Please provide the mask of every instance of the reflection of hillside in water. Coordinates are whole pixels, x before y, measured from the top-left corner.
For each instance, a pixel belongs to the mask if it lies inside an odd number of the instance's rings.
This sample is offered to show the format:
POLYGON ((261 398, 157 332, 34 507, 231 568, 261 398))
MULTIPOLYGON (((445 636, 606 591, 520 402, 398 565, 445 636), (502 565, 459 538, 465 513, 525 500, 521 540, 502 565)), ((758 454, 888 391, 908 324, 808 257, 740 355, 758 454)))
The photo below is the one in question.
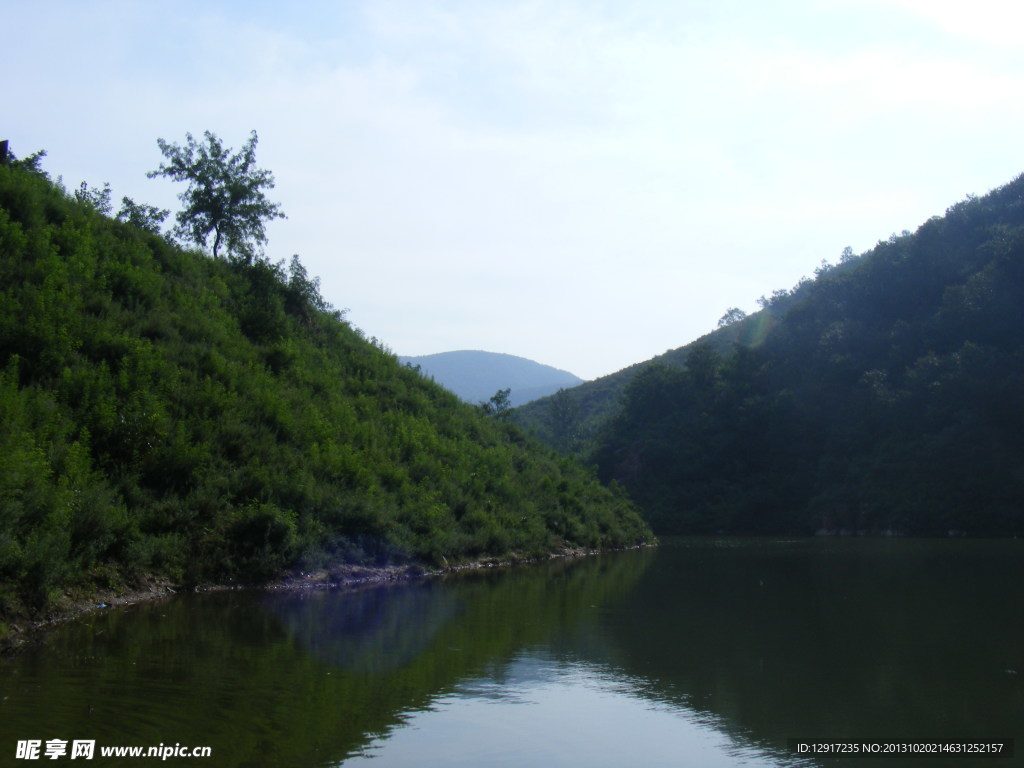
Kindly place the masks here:
POLYGON ((676 723, 666 733, 687 725, 725 736, 724 749, 754 765, 793 764, 785 744, 789 737, 956 739, 1019 738, 1024 710, 1024 560, 1015 542, 691 540, 665 543, 661 549, 479 572, 364 592, 273 596, 262 601, 278 634, 318 663, 347 672, 336 707, 360 727, 348 741, 386 751, 389 735, 410 718, 429 729, 439 702, 470 722, 480 714, 458 709, 463 704, 503 708, 508 718, 557 700, 549 726, 558 737, 564 707, 592 707, 592 718, 608 717, 602 732, 627 734, 616 718, 636 715, 629 701, 643 701, 676 723))
POLYGON ((635 690, 648 698, 708 713, 729 732, 782 752, 789 737, 852 739, 1003 739, 1024 737, 1024 560, 1019 541, 850 540, 777 542, 777 541, 666 541, 628 601, 603 626, 615 656, 606 660, 635 682, 635 690))
POLYGON ((457 613, 459 603, 454 594, 435 581, 430 580, 389 586, 378 586, 359 591, 336 593, 317 591, 269 595, 262 604, 280 620, 299 646, 324 663, 366 675, 374 675, 408 663, 425 651, 438 631, 457 613))
MULTIPOLYGON (((602 607, 624 598, 650 561, 651 553, 630 552, 576 559, 561 558, 534 565, 461 572, 442 577, 355 590, 310 591, 266 594, 260 602, 297 646, 324 663, 364 675, 380 674, 413 663, 424 653, 446 658, 454 652, 472 657, 476 648, 502 646, 514 653, 525 644, 550 643, 557 637, 572 637, 575 644, 602 643, 600 636, 591 631, 602 607)), ((487 666, 495 671, 497 661, 492 659, 487 666)))
MULTIPOLYGON (((592 637, 603 613, 625 602, 651 560, 651 552, 629 552, 572 560, 557 560, 524 567, 487 570, 358 592, 328 591, 300 595, 235 592, 188 595, 160 602, 98 612, 56 629, 45 644, 0 662, 0 745, 28 738, 88 737, 109 745, 154 745, 162 742, 212 746, 217 766, 319 766, 336 764, 466 682, 488 677, 500 683, 511 663, 533 648, 550 647, 560 639, 592 637)), ((593 639, 589 652, 608 655, 602 641, 593 639)))

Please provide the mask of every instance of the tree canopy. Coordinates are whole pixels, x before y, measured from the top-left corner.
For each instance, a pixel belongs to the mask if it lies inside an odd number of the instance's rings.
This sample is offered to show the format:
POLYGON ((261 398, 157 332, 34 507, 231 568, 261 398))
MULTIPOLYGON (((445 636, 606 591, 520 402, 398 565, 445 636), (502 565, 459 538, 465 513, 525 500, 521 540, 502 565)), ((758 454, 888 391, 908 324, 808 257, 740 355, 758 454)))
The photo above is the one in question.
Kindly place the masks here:
POLYGON ((970 198, 911 232, 892 236, 858 258, 847 248, 839 265, 817 270, 815 281, 803 280, 791 291, 775 291, 759 312, 688 346, 683 366, 643 367, 624 390, 619 412, 603 425, 592 457, 605 479, 621 481, 659 533, 731 533, 896 532, 921 535, 1020 535, 1024 530, 1024 334, 1024 180, 1023 176, 981 198, 970 198))
POLYGON ((255 129, 237 154, 225 147, 217 136, 209 131, 204 132, 204 142, 198 142, 187 132, 184 147, 158 138, 157 143, 166 160, 159 168, 146 174, 151 178, 162 176, 188 183, 187 189, 178 195, 184 206, 176 216, 177 222, 174 235, 204 248, 212 235, 213 240, 211 248, 214 257, 219 256, 223 247, 233 259, 249 263, 262 254, 262 246, 266 241, 265 224, 276 218, 285 218, 280 205, 268 200, 264 191, 275 187, 273 173, 255 166, 255 150, 258 139, 255 129))

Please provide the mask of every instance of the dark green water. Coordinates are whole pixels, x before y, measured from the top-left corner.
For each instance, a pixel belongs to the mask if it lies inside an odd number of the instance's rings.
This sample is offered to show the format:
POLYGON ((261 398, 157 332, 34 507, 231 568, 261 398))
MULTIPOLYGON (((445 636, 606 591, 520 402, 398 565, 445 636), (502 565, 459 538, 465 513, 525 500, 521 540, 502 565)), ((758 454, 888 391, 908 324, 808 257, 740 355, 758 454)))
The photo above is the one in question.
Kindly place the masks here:
POLYGON ((160 758, 102 759, 100 746, 210 746, 213 756, 166 763, 217 766, 529 766, 1024 765, 1024 542, 876 540, 669 540, 658 549, 482 572, 357 592, 233 593, 182 596, 156 604, 102 610, 52 632, 44 644, 0 662, 0 765, 40 764, 15 758, 19 740, 95 740, 94 760, 62 758, 44 764, 159 765, 160 758), (809 760, 790 753, 787 738, 843 740, 1016 740, 1016 759, 809 760))

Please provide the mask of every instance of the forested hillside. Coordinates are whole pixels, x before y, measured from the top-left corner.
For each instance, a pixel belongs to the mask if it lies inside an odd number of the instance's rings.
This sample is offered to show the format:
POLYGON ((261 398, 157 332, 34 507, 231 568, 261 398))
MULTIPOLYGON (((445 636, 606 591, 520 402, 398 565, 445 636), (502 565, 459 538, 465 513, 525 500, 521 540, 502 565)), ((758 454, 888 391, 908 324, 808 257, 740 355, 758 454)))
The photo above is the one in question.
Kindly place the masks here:
POLYGON ((607 423, 593 455, 604 478, 621 480, 659 531, 759 533, 834 531, 895 532, 918 534, 1018 535, 1024 533, 1024 176, 982 198, 969 198, 911 232, 890 238, 859 258, 848 255, 839 266, 822 265, 815 280, 774 294, 762 311, 738 324, 767 330, 724 352, 706 344, 689 347, 685 367, 647 366, 628 385, 618 415, 607 423))
POLYGON ((634 364, 617 372, 573 386, 563 386, 553 394, 517 406, 511 416, 514 422, 549 445, 564 453, 585 457, 594 449, 596 436, 606 422, 618 412, 625 389, 642 371, 653 365, 663 365, 672 368, 682 369, 691 350, 698 345, 705 344, 724 354, 736 344, 752 344, 763 336, 772 320, 769 315, 760 313, 751 318, 724 326, 683 347, 668 351, 650 360, 634 364))
POLYGON ((331 562, 454 562, 490 556, 531 556, 571 547, 610 547, 641 543, 650 533, 627 499, 601 486, 575 463, 559 458, 501 419, 490 418, 408 369, 328 307, 296 258, 286 267, 261 258, 226 260, 183 249, 143 227, 112 220, 84 195, 70 195, 31 162, 0 165, 0 563, 0 616, 26 611, 40 613, 66 589, 127 586, 143 575, 160 575, 181 583, 268 579, 290 566, 311 568, 331 562))

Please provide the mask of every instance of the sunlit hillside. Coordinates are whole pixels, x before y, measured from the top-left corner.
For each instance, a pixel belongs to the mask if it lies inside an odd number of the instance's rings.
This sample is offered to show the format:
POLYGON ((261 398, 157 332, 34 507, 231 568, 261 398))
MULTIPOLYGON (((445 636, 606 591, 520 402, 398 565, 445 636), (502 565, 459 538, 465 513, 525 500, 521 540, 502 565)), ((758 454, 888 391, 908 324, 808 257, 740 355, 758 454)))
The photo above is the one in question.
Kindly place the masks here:
POLYGON ((582 467, 554 455, 503 420, 490 417, 414 373, 326 305, 300 263, 217 260, 110 217, 64 190, 33 164, 14 162, 0 170, 0 610, 40 612, 68 590, 126 586, 153 574, 184 583, 266 580, 291 567, 310 568, 333 562, 442 564, 488 557, 534 556, 574 547, 597 548, 637 544, 650 534, 628 500, 603 487, 582 467))

